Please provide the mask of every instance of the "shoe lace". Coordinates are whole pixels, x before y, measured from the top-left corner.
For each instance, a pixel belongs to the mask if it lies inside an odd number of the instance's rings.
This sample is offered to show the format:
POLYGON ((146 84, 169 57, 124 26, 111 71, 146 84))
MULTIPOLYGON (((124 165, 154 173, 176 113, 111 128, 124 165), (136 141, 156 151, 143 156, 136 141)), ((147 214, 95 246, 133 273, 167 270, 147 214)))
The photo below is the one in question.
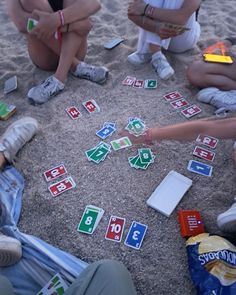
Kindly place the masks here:
POLYGON ((157 58, 156 61, 157 67, 159 71, 161 71, 167 68, 168 66, 169 68, 169 65, 167 61, 161 56, 157 58))
POLYGON ((224 107, 231 105, 236 104, 236 91, 223 91, 225 92, 221 92, 217 95, 213 97, 212 98, 210 102, 212 104, 218 107, 221 107, 226 106, 224 107))
POLYGON ((39 90, 40 90, 41 95, 47 97, 49 93, 50 97, 53 93, 55 93, 57 87, 54 86, 56 86, 54 81, 52 77, 48 77, 47 79, 42 82, 40 86, 41 86, 39 90))

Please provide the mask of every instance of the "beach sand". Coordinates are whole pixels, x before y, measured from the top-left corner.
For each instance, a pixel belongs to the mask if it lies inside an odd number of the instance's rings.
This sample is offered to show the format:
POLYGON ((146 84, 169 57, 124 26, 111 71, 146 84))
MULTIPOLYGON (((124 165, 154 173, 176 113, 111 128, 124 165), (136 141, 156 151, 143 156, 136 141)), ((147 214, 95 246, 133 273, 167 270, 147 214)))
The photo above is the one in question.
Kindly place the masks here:
MULTIPOLYGON (((24 36, 18 33, 6 14, 3 0, 0 5, 0 95, 2 101, 16 105, 18 113, 7 121, 0 124, 1 134, 10 123, 24 116, 32 116, 40 122, 40 130, 36 137, 20 152, 17 166, 25 178, 25 186, 22 211, 19 227, 21 231, 34 235, 90 263, 105 258, 113 258, 123 262, 130 271, 139 295, 195 294, 188 270, 185 240, 181 238, 177 216, 177 209, 192 209, 199 210, 205 223, 207 231, 211 233, 220 233, 216 223, 217 215, 225 210, 231 205, 235 191, 235 175, 232 157, 232 140, 220 140, 215 151, 216 155, 213 164, 213 174, 210 178, 191 173, 187 169, 188 162, 193 158, 192 153, 197 142, 180 143, 174 142, 161 142, 151 148, 156 157, 155 161, 145 172, 129 167, 128 158, 136 154, 138 146, 111 153, 106 160, 98 165, 87 160, 84 152, 96 145, 100 141, 95 134, 106 121, 116 122, 119 132, 127 125, 128 117, 136 116, 142 118, 148 127, 158 126, 187 121, 179 112, 175 110, 162 98, 165 93, 177 90, 191 103, 196 103, 203 111, 191 120, 213 116, 214 107, 196 102, 195 97, 198 90, 190 85, 186 79, 185 72, 186 66, 197 57, 203 46, 235 34, 235 20, 234 1, 203 1, 199 16, 202 32, 198 47, 183 54, 167 54, 175 70, 175 77, 168 81, 161 81, 155 74, 150 64, 138 69, 134 68, 126 62, 127 55, 136 49, 138 29, 126 17, 127 1, 115 1, 102 0, 102 9, 93 17, 94 26, 89 38, 87 62, 108 67, 111 73, 106 84, 102 86, 70 76, 67 81, 65 91, 42 106, 31 106, 27 100, 27 90, 49 76, 50 74, 35 67, 29 59, 24 36), (194 184, 168 219, 145 204, 147 199, 170 170, 174 170, 192 179, 194 184), (103 239, 110 215, 114 215, 126 218, 124 236, 128 233, 128 229, 133 220, 149 225, 148 230, 141 249, 137 251, 124 245, 124 237, 121 243, 117 243, 103 239), (62 162, 77 184, 76 188, 55 198, 51 197, 42 174, 46 170, 62 162), (77 232, 77 227, 84 209, 89 203, 105 209, 105 214, 93 235, 87 235, 77 232), (128 75, 142 79, 158 79, 158 87, 154 91, 123 86, 121 82, 128 75), (5 79, 17 74, 19 87, 16 91, 4 97, 3 90, 5 79), (94 98, 101 109, 100 113, 89 115, 82 106, 82 102, 94 98), (125 41, 110 52, 102 48, 105 42, 116 36, 125 37, 125 41), (73 122, 65 112, 65 107, 76 105, 82 113, 82 118, 73 122)), ((105 141, 119 137, 117 132, 105 141)))

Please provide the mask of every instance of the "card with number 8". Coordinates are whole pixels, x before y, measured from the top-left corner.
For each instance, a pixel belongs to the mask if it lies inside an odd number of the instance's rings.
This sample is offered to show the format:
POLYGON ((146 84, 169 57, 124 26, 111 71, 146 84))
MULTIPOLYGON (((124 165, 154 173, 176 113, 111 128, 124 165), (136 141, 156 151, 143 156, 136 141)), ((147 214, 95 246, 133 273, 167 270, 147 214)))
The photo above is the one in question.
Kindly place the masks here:
POLYGON ((111 216, 109 222, 106 233, 105 238, 105 239, 114 241, 119 242, 123 239, 122 238, 125 222, 125 218, 115 217, 117 216, 111 216))
POLYGON ((104 210, 100 208, 91 205, 87 205, 83 213, 82 217, 78 226, 77 231, 89 234, 92 234, 96 228, 98 224, 101 219, 102 215, 104 214, 104 210))
POLYGON ((127 246, 135 249, 138 250, 140 249, 144 238, 147 230, 148 226, 137 222, 135 221, 133 221, 131 225, 127 236, 124 243, 127 246))

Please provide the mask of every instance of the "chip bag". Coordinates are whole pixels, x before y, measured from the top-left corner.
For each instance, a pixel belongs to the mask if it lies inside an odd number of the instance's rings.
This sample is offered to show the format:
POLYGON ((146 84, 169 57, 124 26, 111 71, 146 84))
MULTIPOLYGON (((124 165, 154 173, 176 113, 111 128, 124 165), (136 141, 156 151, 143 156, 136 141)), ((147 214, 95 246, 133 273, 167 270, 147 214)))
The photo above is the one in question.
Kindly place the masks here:
POLYGON ((203 233, 189 238, 186 243, 188 257, 189 269, 192 280, 197 290, 197 294, 206 295, 236 295, 236 247, 226 239, 216 235, 211 235, 207 233, 203 233))

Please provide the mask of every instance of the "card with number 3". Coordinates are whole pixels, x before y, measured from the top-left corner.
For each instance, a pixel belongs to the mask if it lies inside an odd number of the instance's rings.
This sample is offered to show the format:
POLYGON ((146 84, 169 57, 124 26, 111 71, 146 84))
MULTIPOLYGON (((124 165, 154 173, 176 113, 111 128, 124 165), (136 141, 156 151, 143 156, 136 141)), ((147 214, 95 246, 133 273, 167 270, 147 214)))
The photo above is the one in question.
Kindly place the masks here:
POLYGON ((124 243, 125 245, 134 249, 138 250, 140 249, 144 238, 148 227, 147 225, 139 223, 140 222, 133 221, 129 229, 129 231, 124 243))
POLYGON ((125 222, 125 218, 115 217, 117 216, 111 216, 109 222, 106 233, 105 238, 105 239, 114 241, 119 242, 122 240, 122 237, 124 229, 125 222))

